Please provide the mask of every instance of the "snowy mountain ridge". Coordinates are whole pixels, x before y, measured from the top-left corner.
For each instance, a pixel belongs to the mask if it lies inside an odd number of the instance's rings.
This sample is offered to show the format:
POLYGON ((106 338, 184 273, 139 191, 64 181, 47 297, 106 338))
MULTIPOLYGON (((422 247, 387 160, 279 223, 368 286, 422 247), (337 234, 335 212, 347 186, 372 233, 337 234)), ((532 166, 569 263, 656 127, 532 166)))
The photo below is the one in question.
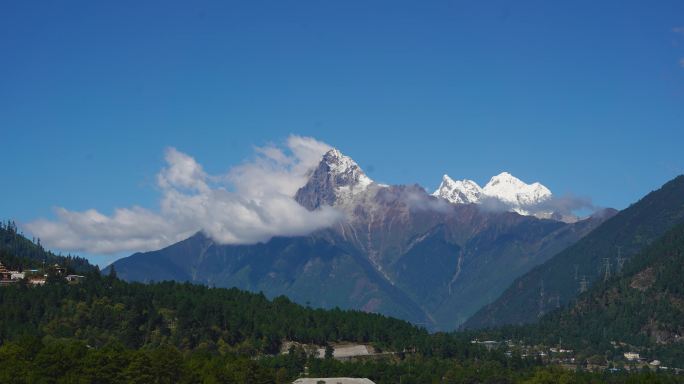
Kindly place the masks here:
MULTIPOLYGON (((508 210, 522 215, 543 218, 552 218, 565 221, 576 221, 574 217, 562 218, 549 209, 543 209, 541 204, 551 199, 552 193, 548 188, 538 182, 527 184, 505 171, 491 178, 485 186, 481 187, 474 181, 466 179, 462 180, 455 180, 445 174, 439 187, 432 195, 454 204, 478 204, 497 210, 508 210)), ((379 190, 389 186, 376 183, 368 177, 354 160, 333 148, 326 152, 304 186, 298 190, 295 196, 296 201, 308 209, 313 210, 325 205, 332 206, 353 212, 356 206, 362 204, 379 190)))
MULTIPOLYGON (((439 187, 432 195, 436 197, 444 199, 453 204, 481 204, 491 199, 504 205, 510 210, 523 215, 532 215, 529 209, 550 199, 553 195, 548 188, 537 182, 530 184, 524 182, 507 172, 503 172, 491 178, 484 187, 480 187, 477 183, 471 180, 454 180, 445 174, 439 187)), ((534 215, 550 216, 549 212, 539 212, 534 215)))

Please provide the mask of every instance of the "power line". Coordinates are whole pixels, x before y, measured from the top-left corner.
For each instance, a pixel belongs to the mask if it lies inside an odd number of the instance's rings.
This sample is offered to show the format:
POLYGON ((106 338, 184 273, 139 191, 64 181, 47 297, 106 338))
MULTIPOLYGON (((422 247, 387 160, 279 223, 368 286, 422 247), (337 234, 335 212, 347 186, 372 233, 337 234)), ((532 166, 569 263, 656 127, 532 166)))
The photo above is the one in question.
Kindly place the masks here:
POLYGON ((617 264, 617 273, 620 274, 621 274, 624 264, 625 260, 626 259, 621 256, 621 246, 618 246, 617 249, 618 249, 617 264))
POLYGON ((604 278, 604 282, 609 280, 611 275, 610 265, 610 258, 604 258, 605 268, 604 278))
POLYGON ((544 313, 544 304, 545 299, 544 282, 545 281, 541 280, 540 294, 539 303, 538 317, 542 317, 544 313))

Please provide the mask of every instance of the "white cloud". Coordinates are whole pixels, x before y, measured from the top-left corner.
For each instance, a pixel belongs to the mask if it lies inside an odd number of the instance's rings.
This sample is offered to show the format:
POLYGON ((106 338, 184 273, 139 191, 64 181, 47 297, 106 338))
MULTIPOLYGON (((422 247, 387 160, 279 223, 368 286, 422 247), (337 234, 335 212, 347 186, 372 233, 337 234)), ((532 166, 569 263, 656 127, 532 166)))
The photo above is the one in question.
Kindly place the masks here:
POLYGON ((107 254, 158 249, 188 237, 201 229, 216 241, 227 244, 247 244, 265 241, 274 236, 290 236, 303 235, 331 225, 342 215, 330 207, 312 212, 300 206, 293 198, 298 188, 305 184, 309 173, 318 163, 330 146, 313 138, 290 136, 283 147, 272 145, 255 148, 255 158, 233 168, 223 175, 208 175, 195 159, 173 148, 168 148, 165 155, 166 165, 156 177, 162 195, 159 210, 153 211, 138 207, 117 209, 110 217, 92 209, 81 212, 70 211, 60 207, 55 210, 56 220, 38 220, 25 225, 28 231, 41 238, 44 245, 61 250, 85 252, 93 254, 107 254))

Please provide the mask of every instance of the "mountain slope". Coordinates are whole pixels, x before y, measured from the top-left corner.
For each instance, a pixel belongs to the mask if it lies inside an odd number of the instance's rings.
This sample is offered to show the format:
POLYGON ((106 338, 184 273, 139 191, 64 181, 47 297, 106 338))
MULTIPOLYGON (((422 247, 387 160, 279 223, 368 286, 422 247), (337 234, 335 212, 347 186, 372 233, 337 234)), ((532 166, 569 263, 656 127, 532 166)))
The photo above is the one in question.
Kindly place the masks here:
POLYGON ((333 208, 344 214, 344 219, 332 227, 303 237, 274 238, 264 243, 249 245, 221 245, 200 234, 159 251, 136 254, 113 263, 120 277, 131 281, 174 280, 261 291, 270 297, 284 294, 296 301, 326 308, 337 306, 387 314, 440 330, 454 329, 478 309, 495 298, 517 277, 545 261, 589 232, 604 220, 603 215, 572 224, 551 220, 544 220, 511 212, 485 210, 473 204, 452 204, 430 195, 417 185, 386 186, 373 182, 353 160, 334 149, 325 154, 305 185, 294 196, 295 200, 310 210, 333 208))
POLYGON ((262 291, 268 296, 286 295, 297 302, 328 308, 337 306, 387 314, 418 323, 433 329, 452 329, 483 305, 502 292, 513 279, 574 242, 600 223, 602 219, 592 219, 570 224, 521 216, 514 213, 483 214, 476 206, 447 206, 444 212, 408 208, 400 197, 390 200, 386 195, 393 190, 386 187, 380 197, 386 205, 374 204, 373 213, 365 212, 365 219, 303 237, 291 238, 275 238, 265 243, 250 245, 221 245, 200 234, 162 250, 136 254, 117 261, 114 265, 119 276, 130 281, 174 280, 195 282, 220 287, 236 287, 253 291, 262 291))
POLYGON ((423 311, 401 292, 386 282, 363 256, 340 240, 334 232, 324 231, 311 236, 291 238, 274 238, 267 242, 253 245, 220 245, 200 233, 186 240, 161 250, 136 254, 114 263, 118 276, 128 281, 140 281, 144 282, 168 280, 196 282, 219 287, 235 287, 256 292, 261 291, 269 297, 285 295, 297 302, 325 308, 339 307, 360 309, 392 315, 418 323, 425 323, 427 319, 423 311))
POLYGON ((608 220, 581 240, 538 267, 516 280, 496 301, 480 310, 463 325, 467 328, 478 328, 509 324, 521 324, 534 322, 542 314, 574 298, 577 294, 583 277, 590 283, 603 279, 607 269, 614 274, 619 267, 618 256, 627 259, 664 234, 667 230, 684 221, 684 176, 679 176, 664 185, 608 220))
POLYGON ((567 309, 549 314, 528 331, 529 336, 552 345, 561 337, 566 345, 593 353, 603 354, 606 350, 613 350, 612 340, 619 349, 617 353, 637 350, 650 359, 656 358, 669 364, 676 363, 680 366, 684 361, 684 278, 684 224, 679 224, 643 251, 633 257, 620 275, 595 285, 591 290, 579 297, 576 303, 567 309))

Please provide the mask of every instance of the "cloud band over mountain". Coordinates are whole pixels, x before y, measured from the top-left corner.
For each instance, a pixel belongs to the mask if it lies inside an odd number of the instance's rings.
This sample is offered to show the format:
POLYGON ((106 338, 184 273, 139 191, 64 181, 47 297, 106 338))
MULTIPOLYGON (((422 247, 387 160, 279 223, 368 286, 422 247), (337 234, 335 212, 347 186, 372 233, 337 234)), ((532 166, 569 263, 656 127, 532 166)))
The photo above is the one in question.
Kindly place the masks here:
MULTIPOLYGON (((72 211, 62 207, 55 208, 55 219, 41 219, 28 223, 25 228, 49 247, 65 251, 83 252, 96 255, 112 255, 125 252, 156 250, 183 240, 200 230, 220 244, 250 244, 267 241, 274 236, 299 236, 328 227, 354 212, 356 204, 363 200, 366 193, 372 194, 388 186, 374 183, 353 160, 325 143, 311 138, 292 135, 281 145, 256 146, 253 158, 219 175, 208 174, 194 158, 173 148, 167 148, 165 155, 166 164, 157 175, 156 182, 161 194, 158 209, 154 210, 140 207, 118 208, 109 216, 96 210, 72 211), (370 184, 377 186, 368 190, 370 184)), ((471 180, 454 181, 446 175, 437 191, 431 197, 419 186, 402 189, 401 197, 413 209, 447 211, 451 204, 474 204, 488 211, 514 211, 520 214, 564 220, 576 219, 571 212, 579 210, 594 210, 590 200, 570 196, 560 197, 552 196, 551 191, 539 183, 527 184, 504 172, 492 178, 483 189, 471 180)))
POLYGON ((55 208, 56 220, 40 219, 27 224, 25 228, 34 235, 40 237, 43 243, 52 248, 96 254, 107 254, 158 249, 184 239, 201 230, 218 242, 229 244, 246 244, 266 241, 272 237, 303 235, 331 225, 342 216, 330 206, 311 212, 292 199, 298 188, 305 184, 310 170, 315 167, 330 146, 312 138, 291 135, 283 146, 272 145, 255 148, 255 157, 250 161, 234 167, 222 175, 208 175, 194 158, 173 148, 167 148, 165 155, 166 166, 157 174, 157 184, 162 194, 158 211, 137 207, 116 209, 110 217, 94 209, 79 212, 60 207, 55 208))

